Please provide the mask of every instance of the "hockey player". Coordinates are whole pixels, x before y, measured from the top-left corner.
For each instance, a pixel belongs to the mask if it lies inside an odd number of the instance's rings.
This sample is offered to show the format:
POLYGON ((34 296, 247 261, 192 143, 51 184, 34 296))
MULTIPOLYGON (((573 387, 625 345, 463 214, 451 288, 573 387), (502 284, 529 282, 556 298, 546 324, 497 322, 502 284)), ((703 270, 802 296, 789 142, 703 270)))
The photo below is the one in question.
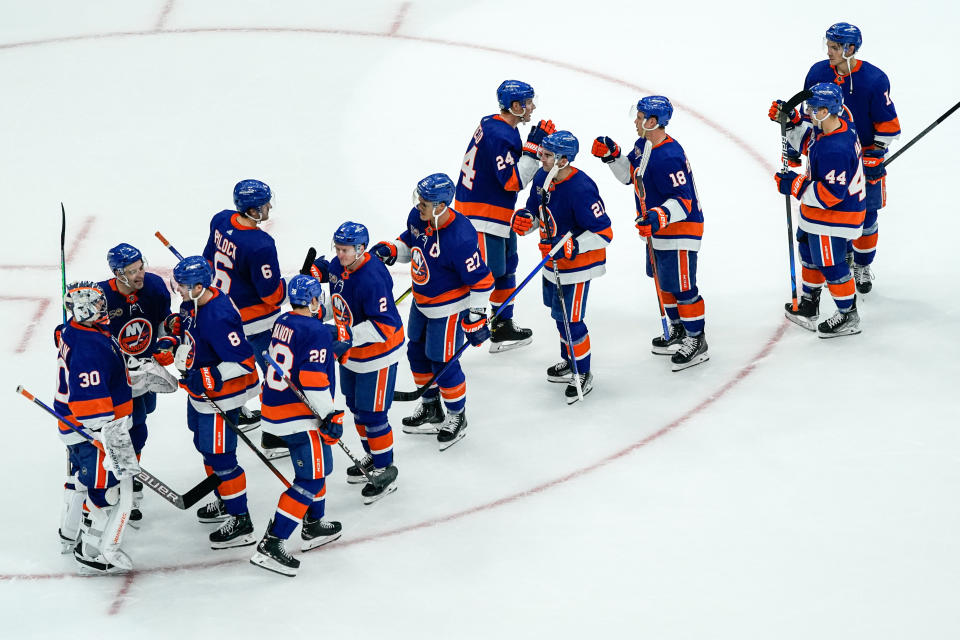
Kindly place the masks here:
POLYGON ((323 257, 315 263, 314 274, 330 284, 332 317, 343 336, 352 338, 352 346, 340 356, 340 385, 366 454, 359 467, 354 465, 347 469, 347 481, 351 483, 366 483, 361 491, 365 503, 369 504, 396 490, 396 482, 382 488, 366 481, 365 471, 372 475, 382 474, 393 462, 393 431, 388 419, 388 412, 392 403, 398 362, 401 358, 405 332, 393 298, 393 280, 385 265, 365 251, 369 244, 369 233, 364 225, 349 221, 340 225, 332 237, 337 259, 328 263, 323 257))
POLYGON ((326 478, 332 469, 331 445, 336 444, 342 434, 343 411, 335 410, 333 403, 336 381, 334 344, 337 330, 323 323, 324 295, 320 282, 312 276, 296 275, 291 279, 287 294, 293 309, 278 318, 272 329, 269 353, 283 370, 284 376, 272 368, 265 375, 262 396, 263 433, 279 440, 290 450, 295 476, 292 486, 282 494, 275 514, 251 559, 252 564, 289 576, 296 575, 300 562, 287 552, 284 543, 301 523, 302 550, 306 551, 340 538, 341 524, 335 521, 324 521, 326 478), (284 377, 288 378, 302 390, 316 414, 290 389, 284 377))
POLYGON ((866 190, 860 143, 852 125, 840 116, 844 111, 841 88, 833 83, 818 83, 809 88, 813 95, 806 101, 805 108, 814 127, 805 129, 794 147, 808 154, 807 174, 800 175, 792 171, 781 171, 774 175, 780 193, 791 195, 800 201, 800 217, 797 234, 802 270, 802 298, 795 313, 790 302, 785 305, 785 317, 810 330, 817 330, 819 337, 827 338, 860 333, 855 284, 845 257, 847 242, 860 236, 865 214, 866 190), (820 292, 825 281, 838 310, 832 317, 818 325, 820 292))
MULTIPOLYGON (((267 372, 267 365, 261 354, 269 344, 271 327, 279 315, 285 292, 285 284, 280 272, 274 238, 258 227, 270 217, 272 193, 268 185, 258 180, 248 179, 236 183, 233 194, 236 210, 224 210, 214 216, 210 224, 210 233, 203 254, 215 272, 213 284, 236 304, 243 322, 244 333, 253 350, 256 361, 263 373, 267 372)), ((259 425, 259 413, 243 407, 240 423, 245 432, 259 425)))
MULTIPOLYGON (((105 294, 109 311, 109 329, 127 358, 127 364, 133 370, 156 371, 157 365, 166 366, 173 363, 173 351, 179 343, 174 336, 160 336, 164 321, 171 313, 171 296, 162 278, 146 271, 146 262, 138 249, 126 243, 122 243, 108 250, 107 261, 114 278, 98 283, 105 294)), ((133 391, 132 425, 130 435, 138 460, 148 436, 146 417, 156 409, 156 392, 140 388, 133 391)), ((134 527, 142 518, 140 504, 143 488, 139 480, 133 479, 134 503, 130 518, 134 527)), ((175 383, 170 390, 176 391, 175 383)))
MULTIPOLYGON (((890 83, 886 74, 876 66, 855 57, 862 43, 861 31, 852 24, 841 22, 829 27, 824 36, 828 59, 815 63, 808 72, 803 87, 808 89, 819 83, 835 83, 841 90, 844 104, 862 147, 864 175, 866 180, 865 216, 862 235, 853 239, 847 248, 848 262, 852 251, 854 277, 858 293, 865 294, 871 292, 874 276, 871 269, 875 256, 878 239, 878 210, 884 207, 886 202, 884 158, 891 144, 899 138, 901 130, 895 107, 890 96, 890 83)), ((769 117, 777 122, 781 102, 776 100, 770 107, 769 117)), ((790 116, 790 127, 801 125, 801 117, 795 110, 790 116)))
POLYGON ((533 178, 534 187, 527 199, 525 208, 515 212, 512 225, 516 233, 527 234, 539 220, 540 248, 543 255, 568 231, 573 235, 564 245, 562 255, 548 261, 543 272, 542 290, 544 303, 551 311, 561 338, 561 361, 547 369, 547 379, 551 382, 567 383, 565 390, 566 403, 571 404, 579 400, 572 359, 575 363, 583 396, 593 389, 589 335, 585 320, 590 281, 604 274, 606 249, 613 237, 611 224, 594 180, 572 165, 579 150, 578 139, 567 131, 557 131, 544 138, 540 146, 540 157, 542 165, 533 178), (567 343, 567 323, 569 327, 571 344, 567 343))
MULTIPOLYGON (((64 302, 72 317, 61 331, 58 347, 58 385, 53 408, 75 426, 81 427, 99 441, 103 438, 100 433, 109 423, 120 420, 124 429, 129 429, 133 406, 125 358, 109 331, 107 302, 103 290, 95 282, 81 281, 67 286, 64 302)), ((83 570, 96 573, 111 573, 132 569, 132 561, 119 547, 132 506, 132 477, 121 481, 105 466, 104 451, 65 425, 59 424, 60 434, 68 448, 71 465, 76 471, 76 490, 68 504, 67 524, 74 530, 61 531, 61 540, 79 534, 73 554, 83 570)))
MULTIPOLYGON (((467 218, 450 207, 454 197, 455 185, 447 175, 438 172, 418 181, 414 194, 415 205, 408 215, 406 228, 395 243, 381 241, 370 250, 389 266, 397 262, 410 262, 414 300, 407 323, 408 338, 407 355, 416 385, 424 385, 437 373, 441 371, 466 338, 475 347, 490 337, 485 310, 486 301, 493 287, 493 276, 480 254, 475 229, 467 218)), ((445 419, 436 385, 426 391, 416 412, 403 420, 405 433, 436 434, 441 450, 445 450, 464 437, 467 421, 465 413, 466 391, 465 377, 459 362, 452 362, 436 381, 447 412, 445 419)))
MULTIPOLYGON (((530 122, 535 107, 535 94, 531 85, 517 80, 506 80, 496 89, 500 113, 484 117, 468 143, 456 189, 454 209, 468 217, 477 231, 481 257, 487 264, 496 281, 490 298, 492 314, 496 314, 500 306, 515 290, 516 282, 515 273, 518 265, 517 238, 510 225, 519 192, 527 186, 538 167, 537 148, 544 137, 556 129, 551 121, 541 121, 529 131, 526 144, 522 145, 517 124, 530 122)), ((491 328, 490 351, 497 352, 529 344, 532 340, 532 330, 518 327, 513 320, 514 309, 512 305, 493 320, 491 328)))
POLYGON ((181 385, 188 390, 187 421, 196 449, 202 454, 206 473, 217 473, 221 480, 215 501, 199 509, 197 513, 199 520, 206 523, 225 522, 220 528, 209 535, 212 549, 218 549, 255 544, 252 524, 247 508, 245 473, 236 458, 237 435, 224 424, 227 419, 235 424, 242 404, 259 392, 259 380, 252 350, 243 333, 243 324, 234 304, 225 294, 211 286, 213 277, 206 259, 200 256, 189 256, 180 261, 173 270, 175 286, 183 301, 180 309, 182 344, 177 350, 176 365, 185 371, 181 385))
POLYGON ((648 96, 639 100, 636 106, 635 127, 640 137, 626 157, 621 156, 620 147, 607 136, 598 137, 593 143, 592 154, 608 165, 616 178, 625 184, 633 184, 637 214, 636 225, 640 236, 647 239, 647 275, 655 278, 664 308, 671 325, 669 338, 660 336, 652 340, 652 353, 660 355, 671 355, 672 371, 678 371, 709 360, 707 341, 705 337, 705 306, 697 286, 697 267, 703 229, 703 215, 689 162, 681 145, 664 131, 674 112, 670 102, 665 96, 648 96))

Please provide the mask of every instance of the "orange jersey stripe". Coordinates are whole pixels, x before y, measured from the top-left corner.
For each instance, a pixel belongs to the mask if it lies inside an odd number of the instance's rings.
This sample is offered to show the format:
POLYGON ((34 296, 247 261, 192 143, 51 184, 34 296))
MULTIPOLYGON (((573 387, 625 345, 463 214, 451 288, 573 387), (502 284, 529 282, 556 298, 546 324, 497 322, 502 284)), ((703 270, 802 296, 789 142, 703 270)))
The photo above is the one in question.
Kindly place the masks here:
POLYGON ((469 294, 470 287, 464 286, 457 289, 449 291, 440 295, 431 297, 418 293, 414 291, 414 298, 418 304, 431 305, 439 304, 456 300, 469 294))
POLYGON ((385 330, 389 327, 376 323, 388 336, 386 342, 374 343, 361 347, 353 347, 349 352, 350 359, 368 359, 388 352, 404 342, 405 336, 402 326, 398 329, 391 327, 388 328, 394 333, 389 333, 385 330))
POLYGON ((898 117, 889 121, 877 123, 874 123, 875 131, 879 133, 898 133, 901 129, 898 117))
POLYGON ((822 222, 828 224, 839 224, 853 226, 862 225, 865 215, 865 210, 850 212, 822 209, 804 204, 801 204, 801 215, 816 222, 822 222))
POLYGON ((301 370, 298 377, 301 387, 312 389, 327 389, 330 385, 329 378, 325 372, 317 371, 301 370))
POLYGON ((263 419, 274 422, 281 422, 296 418, 309 418, 314 417, 311 411, 302 403, 298 402, 288 404, 275 406, 271 405, 262 405, 261 408, 263 419))
POLYGON ((469 202, 455 202, 453 209, 469 217, 479 217, 496 220, 508 225, 514 212, 513 207, 501 207, 489 204, 469 202))
POLYGON ((842 198, 834 196, 821 182, 816 183, 817 195, 821 201, 825 203, 829 207, 835 206, 842 201, 842 198))

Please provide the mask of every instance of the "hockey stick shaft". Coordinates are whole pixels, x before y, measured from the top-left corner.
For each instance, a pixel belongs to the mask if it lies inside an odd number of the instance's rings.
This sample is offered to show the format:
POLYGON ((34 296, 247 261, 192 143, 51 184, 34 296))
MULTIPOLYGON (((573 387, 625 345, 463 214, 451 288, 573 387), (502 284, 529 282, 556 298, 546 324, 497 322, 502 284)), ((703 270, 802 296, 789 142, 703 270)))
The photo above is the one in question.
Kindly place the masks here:
POLYGON ((905 151, 908 149, 957 110, 960 106, 960 101, 952 107, 901 148, 883 163, 884 168, 888 166, 905 151))
POLYGON ((573 377, 579 400, 583 401, 583 394, 576 357, 574 353, 572 335, 569 318, 567 312, 562 285, 560 282, 560 276, 558 264, 559 259, 553 261, 554 276, 557 293, 560 302, 567 347, 567 351, 573 371, 573 377))
POLYGON ((288 489, 292 486, 290 482, 285 477, 255 445, 249 438, 232 420, 227 417, 226 412, 222 410, 218 404, 205 393, 203 395, 205 400, 209 402, 220 415, 225 423, 256 455, 288 489))
POLYGON ((61 225, 60 248, 60 264, 61 286, 61 303, 63 324, 66 324, 67 320, 66 307, 63 299, 66 293, 65 257, 65 234, 66 228, 65 207, 61 201, 61 225))
MULTIPOLYGON (((203 497, 211 492, 220 484, 220 480, 215 474, 209 476, 184 494, 176 492, 148 471, 142 467, 137 477, 140 481, 176 507, 183 509, 191 507, 203 497)), ((77 427, 21 386, 17 386, 17 393, 28 399, 90 442, 102 452, 104 446, 83 430, 77 427)))
POLYGON ((649 253, 649 257, 652 268, 653 277, 660 315, 664 340, 670 341, 670 333, 667 322, 667 316, 662 299, 662 290, 659 283, 658 266, 657 268, 656 257, 652 244, 652 238, 648 237, 647 242, 649 253))
POLYGON ((395 301, 395 305, 401 303, 405 298, 409 296, 412 291, 412 284, 411 286, 407 288, 405 292, 400 295, 395 301))
MULTIPOLYGON (((652 142, 646 137, 644 145, 643 155, 636 173, 634 177, 636 193, 640 208, 639 214, 642 220, 646 217, 647 209, 645 201, 645 188, 643 182, 643 177, 650 159, 652 148, 652 142)), ((661 322, 661 330, 665 341, 669 341, 670 335, 667 322, 667 317, 662 298, 662 290, 660 286, 655 257, 652 244, 652 240, 648 235, 647 240, 648 254, 652 269, 653 277, 661 322)))
MULTIPOLYGON (((262 355, 280 376, 281 378, 314 416, 318 420, 323 421, 324 419, 312 405, 302 390, 296 385, 292 381, 288 375, 268 352, 264 351, 262 355)), ((369 482, 378 485, 378 480, 373 477, 365 470, 360 462, 343 443, 341 439, 338 439, 337 443, 344 452, 363 474, 369 482)))
POLYGON ((317 250, 311 246, 308 250, 301 268, 300 274, 305 275, 312 275, 312 267, 317 255, 317 250))
POLYGON ((159 231, 155 231, 155 236, 160 240, 163 245, 173 253, 178 260, 182 261, 184 258, 176 248, 172 246, 166 238, 159 231))
MULTIPOLYGON (((433 375, 429 381, 412 392, 394 391, 394 401, 411 401, 419 399, 454 362, 456 362, 470 344, 469 341, 465 341, 439 371, 433 375)), ((506 309, 512 301, 542 268, 554 253, 562 248, 563 244, 571 237, 573 233, 567 232, 549 251, 537 265, 516 288, 512 294, 501 304, 497 312, 489 319, 491 323, 506 309)))
MULTIPOLYGON (((785 194, 785 210, 787 222, 787 233, 790 275, 792 309, 795 313, 798 309, 798 293, 796 273, 794 243, 794 236, 792 220, 792 208, 789 194, 785 194)), ((779 119, 781 132, 781 139, 782 171, 788 171, 787 152, 788 148, 787 133, 787 123, 791 113, 800 103, 812 96, 811 92, 805 89, 797 93, 784 104, 781 110, 779 119)))

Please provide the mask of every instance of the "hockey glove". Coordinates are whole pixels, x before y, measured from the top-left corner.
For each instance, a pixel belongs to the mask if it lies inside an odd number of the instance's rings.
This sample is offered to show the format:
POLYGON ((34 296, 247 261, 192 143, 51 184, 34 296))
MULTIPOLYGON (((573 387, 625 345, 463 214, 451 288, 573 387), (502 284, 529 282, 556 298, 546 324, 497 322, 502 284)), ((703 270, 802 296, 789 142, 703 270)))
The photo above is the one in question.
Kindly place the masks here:
POLYGON ((173 364, 174 360, 174 356, 173 351, 177 346, 179 342, 174 336, 165 336, 158 339, 152 357, 162 366, 167 366, 173 364))
POLYGON ((163 323, 163 327, 167 335, 170 335, 178 337, 182 337, 182 320, 179 314, 174 313, 167 316, 163 323))
POLYGON ((379 242, 371 247, 370 252, 377 256, 385 265, 390 266, 394 265, 397 259, 397 248, 393 243, 387 242, 379 242))
POLYGON ((579 245, 577 239, 572 236, 565 241, 562 249, 563 257, 568 260, 573 260, 579 253, 579 245))
POLYGON ((785 195, 792 195, 796 198, 799 199, 802 192, 809 182, 806 177, 791 171, 781 171, 774 175, 777 185, 778 191, 785 195))
POLYGON ((200 396, 208 392, 215 392, 221 390, 223 386, 223 382, 222 377, 217 367, 203 367, 199 369, 191 369, 186 372, 185 376, 181 381, 182 385, 195 395, 200 396))
POLYGON ((610 163, 620 157, 621 153, 619 146, 610 138, 606 136, 602 136, 596 138, 592 146, 591 153, 605 163, 610 163))
POLYGON ((322 419, 318 428, 324 443, 331 446, 335 445, 341 437, 343 432, 343 427, 344 411, 334 410, 322 419))
POLYGON ((635 221, 638 232, 640 236, 646 238, 651 236, 669 224, 669 215, 667 211, 659 207, 648 209, 645 216, 638 216, 635 221))
POLYGON ((863 159, 864 175, 866 179, 872 182, 878 180, 887 174, 884 165, 884 157, 886 153, 886 149, 874 145, 863 148, 863 159))
POLYGON ((540 144, 545 137, 555 132, 556 128, 554 124, 551 120, 541 120, 536 126, 532 127, 523 146, 523 154, 537 159, 540 144))
POLYGON ((479 347, 485 341, 490 338, 490 331, 487 322, 487 317, 484 309, 471 309, 462 313, 461 320, 461 325, 467 339, 472 346, 479 347))
POLYGON ((329 261, 325 259, 325 255, 320 255, 313 263, 310 270, 310 274, 320 282, 325 284, 329 279, 329 261))
POLYGON ((337 338, 333 343, 333 350, 337 358, 342 362, 343 356, 353 347, 352 342, 353 336, 351 328, 344 324, 337 324, 337 338))
MULTIPOLYGON (((768 114, 769 119, 774 122, 780 122, 783 107, 785 103, 781 100, 774 100, 771 104, 768 114)), ((795 109, 788 115, 787 122, 787 128, 789 129, 794 127, 801 122, 801 118, 797 110, 795 109)))
POLYGON ((520 235, 526 235, 533 229, 536 224, 536 218, 531 212, 525 209, 520 209, 514 213, 511 222, 511 229, 520 235))

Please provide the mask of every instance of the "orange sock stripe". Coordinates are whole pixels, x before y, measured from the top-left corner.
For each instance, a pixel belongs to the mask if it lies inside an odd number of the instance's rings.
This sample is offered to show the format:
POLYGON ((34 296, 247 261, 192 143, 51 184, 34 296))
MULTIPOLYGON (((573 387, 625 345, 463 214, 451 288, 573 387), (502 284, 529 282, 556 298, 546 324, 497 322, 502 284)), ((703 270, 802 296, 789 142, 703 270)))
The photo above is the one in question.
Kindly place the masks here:
POLYGON ((367 440, 372 453, 384 453, 392 449, 394 442, 392 430, 375 437, 371 437, 367 440))
POLYGON ((514 293, 515 287, 507 289, 495 289, 490 296, 490 301, 493 305, 500 306, 514 293))
POLYGON ((854 248, 861 251, 871 251, 876 249, 879 233, 873 233, 875 234, 861 236, 853 241, 854 248))
MULTIPOLYGON (((590 350, 590 343, 589 334, 580 342, 573 345, 573 349, 574 357, 579 360, 589 354, 590 350)), ((565 350, 569 356, 569 347, 565 350)))
POLYGON ((852 298, 855 294, 856 289, 854 280, 851 278, 840 284, 829 283, 828 285, 831 295, 834 299, 847 299, 852 298))
POLYGON ((448 402, 454 402, 464 397, 466 390, 466 383, 464 382, 454 387, 447 388, 441 387, 440 389, 440 393, 443 399, 448 402))
POLYGON ((308 509, 309 505, 301 503, 285 493, 280 495, 277 510, 293 520, 298 521, 302 520, 308 509))
POLYGON ((809 268, 805 266, 802 268, 801 275, 803 282, 804 282, 810 285, 821 285, 825 283, 825 278, 819 270, 809 268))
POLYGON ((415 382, 417 386, 421 386, 429 382, 433 375, 432 373, 422 373, 412 372, 413 377, 415 382))
POLYGON ((355 426, 358 434, 361 439, 366 439, 366 429, 365 425, 355 423, 355 426))
POLYGON ((676 306, 677 302, 675 295, 666 291, 661 291, 661 298, 664 306, 676 306))
POLYGON ((241 473, 239 476, 233 479, 221 482, 218 488, 220 494, 223 499, 227 499, 240 496, 244 494, 246 489, 246 482, 245 473, 241 473))
POLYGON ((704 318, 705 306, 702 298, 696 302, 687 304, 678 304, 678 312, 681 318, 685 320, 698 320, 704 318))

